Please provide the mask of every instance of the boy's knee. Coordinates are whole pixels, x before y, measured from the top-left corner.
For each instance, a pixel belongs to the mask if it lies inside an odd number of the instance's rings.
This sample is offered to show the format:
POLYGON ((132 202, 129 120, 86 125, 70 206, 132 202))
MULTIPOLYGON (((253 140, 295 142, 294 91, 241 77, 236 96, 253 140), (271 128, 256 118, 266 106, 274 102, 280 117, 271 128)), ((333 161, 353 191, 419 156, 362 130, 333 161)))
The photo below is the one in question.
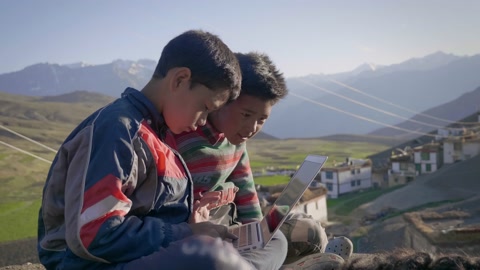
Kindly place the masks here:
POLYGON ((289 244, 287 239, 283 232, 280 230, 275 233, 274 238, 277 241, 276 248, 280 254, 284 255, 284 257, 286 256, 288 249, 289 244))
POLYGON ((313 253, 324 252, 327 244, 328 244, 328 239, 324 229, 319 222, 314 220, 311 216, 304 213, 293 213, 288 216, 285 222, 281 227, 281 231, 285 234, 288 242, 288 252, 287 256, 294 256, 305 255, 313 253))

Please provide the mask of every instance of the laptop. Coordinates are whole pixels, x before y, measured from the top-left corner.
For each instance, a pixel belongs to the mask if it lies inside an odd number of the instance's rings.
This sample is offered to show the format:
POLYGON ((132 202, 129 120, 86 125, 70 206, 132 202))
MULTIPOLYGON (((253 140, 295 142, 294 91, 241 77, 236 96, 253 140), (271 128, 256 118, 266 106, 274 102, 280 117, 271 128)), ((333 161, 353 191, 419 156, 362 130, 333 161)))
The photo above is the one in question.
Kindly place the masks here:
POLYGON ((274 234, 284 222, 286 217, 291 211, 295 205, 302 196, 322 167, 328 158, 327 156, 308 155, 299 168, 292 177, 289 182, 280 195, 272 205, 261 221, 246 224, 239 226, 232 226, 228 230, 239 238, 231 243, 240 252, 264 248, 272 238, 274 234))

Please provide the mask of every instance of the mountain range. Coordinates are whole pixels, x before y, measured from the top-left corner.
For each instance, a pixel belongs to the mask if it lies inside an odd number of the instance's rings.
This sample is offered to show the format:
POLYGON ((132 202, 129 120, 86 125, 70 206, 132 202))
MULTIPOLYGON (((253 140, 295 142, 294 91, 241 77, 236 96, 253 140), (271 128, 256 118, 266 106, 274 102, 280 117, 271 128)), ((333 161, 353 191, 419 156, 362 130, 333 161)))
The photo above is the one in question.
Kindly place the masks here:
MULTIPOLYGON (((393 136, 404 135, 405 131, 384 128, 395 125, 401 125, 403 129, 412 129, 427 132, 433 127, 410 125, 404 122, 422 112, 451 121, 456 121, 477 111, 480 103, 476 89, 480 86, 480 77, 477 72, 480 68, 480 55, 466 56, 458 56, 441 52, 437 52, 420 58, 413 58, 397 64, 384 66, 366 63, 351 71, 333 74, 315 74, 302 77, 286 78, 290 94, 273 108, 271 116, 264 126, 264 132, 278 138, 302 138, 319 137, 336 134, 367 134, 393 136), (472 92, 471 96, 461 96, 472 92), (440 106, 444 109, 434 109, 440 106), (448 107, 442 107, 448 103, 448 107)), ((113 97, 119 97, 121 92, 127 87, 141 88, 150 79, 157 61, 144 59, 139 61, 116 60, 111 63, 100 65, 89 65, 81 62, 68 65, 44 63, 35 64, 18 71, 0 74, 0 91, 29 96, 56 96, 80 90, 90 91, 113 97)), ((423 119, 425 123, 432 119, 423 119)))

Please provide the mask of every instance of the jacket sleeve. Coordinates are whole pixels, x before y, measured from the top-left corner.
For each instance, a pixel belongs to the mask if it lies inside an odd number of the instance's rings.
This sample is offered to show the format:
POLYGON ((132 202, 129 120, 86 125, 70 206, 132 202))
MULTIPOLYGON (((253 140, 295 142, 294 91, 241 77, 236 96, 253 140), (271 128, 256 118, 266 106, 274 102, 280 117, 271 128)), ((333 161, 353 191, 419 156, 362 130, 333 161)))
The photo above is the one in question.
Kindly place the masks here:
POLYGON ((85 259, 109 263, 130 261, 152 253, 174 241, 185 238, 193 233, 186 223, 172 224, 165 222, 160 218, 147 216, 135 216, 132 212, 132 201, 128 198, 135 190, 139 183, 137 178, 138 170, 144 170, 149 168, 148 162, 152 162, 136 154, 132 146, 135 139, 128 126, 123 123, 105 125, 108 129, 93 125, 85 128, 74 138, 64 146, 70 155, 65 190, 65 214, 66 238, 69 248, 78 256, 85 259))
POLYGON ((237 207, 237 213, 239 221, 243 223, 248 223, 254 221, 261 220, 263 216, 261 210, 250 165, 247 150, 245 149, 243 153, 239 162, 227 180, 233 182, 239 189, 236 194, 234 201, 237 207))

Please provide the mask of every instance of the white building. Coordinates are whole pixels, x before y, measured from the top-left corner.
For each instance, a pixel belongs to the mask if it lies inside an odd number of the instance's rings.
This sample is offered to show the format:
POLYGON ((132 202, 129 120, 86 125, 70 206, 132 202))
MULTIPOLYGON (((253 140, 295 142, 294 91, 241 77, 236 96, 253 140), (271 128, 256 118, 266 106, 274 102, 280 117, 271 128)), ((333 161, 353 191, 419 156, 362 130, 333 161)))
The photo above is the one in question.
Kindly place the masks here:
POLYGON ((443 162, 443 154, 442 145, 434 142, 420 146, 414 148, 414 156, 415 170, 420 174, 432 173, 436 171, 442 166, 443 162))
MULTIPOLYGON (((295 206, 292 210, 292 213, 305 213, 311 216, 316 220, 325 224, 328 220, 326 198, 327 190, 323 185, 318 188, 308 188, 295 206)), ((284 187, 284 185, 279 185, 275 187, 270 187, 271 193, 261 199, 262 213, 265 215, 267 211, 271 208, 271 206, 277 199, 284 187)))
POLYGON ((455 139, 453 138, 444 140, 443 145, 443 158, 445 164, 450 164, 459 161, 465 160, 480 154, 480 136, 478 135, 472 137, 459 138, 455 139))
POLYGON ((435 136, 435 140, 440 141, 440 140, 448 138, 452 136, 460 136, 465 132, 465 128, 461 127, 457 127, 459 128, 441 128, 437 130, 437 135, 435 136))
POLYGON ((327 189, 329 198, 338 198, 339 195, 355 191, 372 187, 372 162, 368 159, 364 160, 347 158, 346 162, 332 167, 325 167, 321 169, 321 178, 327 189))
POLYGON ((312 216, 316 220, 322 223, 326 223, 328 220, 326 197, 327 192, 326 188, 323 186, 318 188, 311 188, 307 189, 295 208, 291 211, 296 212, 302 212, 312 216))
POLYGON ((388 186, 394 186, 400 184, 405 184, 409 182, 413 181, 418 173, 415 168, 414 159, 414 151, 409 147, 404 150, 398 149, 398 154, 393 154, 390 158, 390 169, 388 172, 388 186))

